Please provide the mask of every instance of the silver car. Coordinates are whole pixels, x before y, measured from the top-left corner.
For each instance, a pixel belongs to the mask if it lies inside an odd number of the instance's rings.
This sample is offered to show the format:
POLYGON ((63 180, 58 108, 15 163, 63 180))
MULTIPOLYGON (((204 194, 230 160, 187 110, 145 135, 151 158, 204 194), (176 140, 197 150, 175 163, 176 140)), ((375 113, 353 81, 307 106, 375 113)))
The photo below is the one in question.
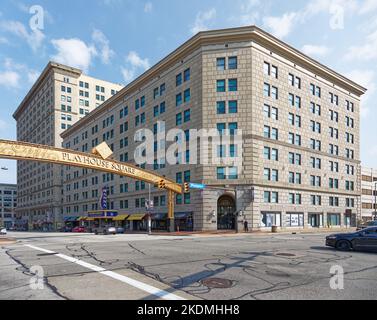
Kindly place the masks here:
POLYGON ((98 227, 93 230, 96 235, 98 234, 102 234, 106 235, 110 234, 114 235, 117 234, 117 231, 115 227, 111 226, 106 226, 104 227, 98 227))

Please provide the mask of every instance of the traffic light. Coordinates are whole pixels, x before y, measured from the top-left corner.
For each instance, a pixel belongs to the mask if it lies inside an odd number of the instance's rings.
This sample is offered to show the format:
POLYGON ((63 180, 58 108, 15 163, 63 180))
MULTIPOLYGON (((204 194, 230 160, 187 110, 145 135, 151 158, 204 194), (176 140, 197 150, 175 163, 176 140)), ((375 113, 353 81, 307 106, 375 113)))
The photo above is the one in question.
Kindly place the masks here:
POLYGON ((188 193, 190 190, 190 184, 188 183, 184 183, 184 193, 188 193))
POLYGON ((166 184, 164 180, 160 180, 158 183, 158 188, 161 189, 165 189, 166 184))

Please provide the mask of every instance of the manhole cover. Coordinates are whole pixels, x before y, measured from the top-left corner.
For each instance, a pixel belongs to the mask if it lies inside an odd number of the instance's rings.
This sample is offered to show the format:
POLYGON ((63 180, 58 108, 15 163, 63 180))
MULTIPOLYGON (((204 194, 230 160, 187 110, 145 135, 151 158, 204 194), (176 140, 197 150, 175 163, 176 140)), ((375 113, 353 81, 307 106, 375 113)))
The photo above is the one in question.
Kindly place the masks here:
POLYGON ((289 253, 277 253, 276 255, 280 256, 293 257, 295 256, 295 254, 289 253))
POLYGON ((231 280, 219 278, 209 278, 201 281, 202 284, 210 288, 229 288, 231 287, 233 283, 231 280))

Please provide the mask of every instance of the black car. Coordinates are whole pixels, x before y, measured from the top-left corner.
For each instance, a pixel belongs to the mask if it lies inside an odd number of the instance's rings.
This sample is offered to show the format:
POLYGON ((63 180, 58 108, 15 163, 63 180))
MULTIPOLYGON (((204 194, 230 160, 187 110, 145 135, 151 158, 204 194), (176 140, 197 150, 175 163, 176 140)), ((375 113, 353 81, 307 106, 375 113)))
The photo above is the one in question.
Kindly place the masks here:
POLYGON ((377 227, 377 220, 373 220, 375 221, 370 221, 365 224, 362 225, 357 228, 357 231, 362 230, 369 227, 377 227))
POLYGON ((377 227, 370 227, 354 233, 349 233, 333 234, 326 237, 326 246, 334 247, 339 250, 345 251, 352 250, 358 250, 377 251, 377 227))

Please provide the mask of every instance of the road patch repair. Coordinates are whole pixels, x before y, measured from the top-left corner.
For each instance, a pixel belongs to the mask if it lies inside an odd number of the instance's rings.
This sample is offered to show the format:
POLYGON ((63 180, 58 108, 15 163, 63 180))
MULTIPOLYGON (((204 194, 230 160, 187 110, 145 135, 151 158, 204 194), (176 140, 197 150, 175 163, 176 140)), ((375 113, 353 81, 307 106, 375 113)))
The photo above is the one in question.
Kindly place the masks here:
POLYGON ((17 241, 13 238, 5 237, 0 236, 0 245, 6 245, 15 243, 17 241))
POLYGON ((53 256, 63 259, 73 264, 75 264, 85 268, 89 270, 117 281, 147 293, 159 299, 168 300, 188 300, 194 298, 189 295, 183 292, 179 292, 179 295, 167 291, 172 289, 170 288, 162 289, 151 285, 139 280, 133 279, 137 276, 131 278, 130 276, 115 272, 107 270, 104 268, 64 254, 42 248, 32 245, 24 245, 24 246, 40 252, 44 255, 53 256))

